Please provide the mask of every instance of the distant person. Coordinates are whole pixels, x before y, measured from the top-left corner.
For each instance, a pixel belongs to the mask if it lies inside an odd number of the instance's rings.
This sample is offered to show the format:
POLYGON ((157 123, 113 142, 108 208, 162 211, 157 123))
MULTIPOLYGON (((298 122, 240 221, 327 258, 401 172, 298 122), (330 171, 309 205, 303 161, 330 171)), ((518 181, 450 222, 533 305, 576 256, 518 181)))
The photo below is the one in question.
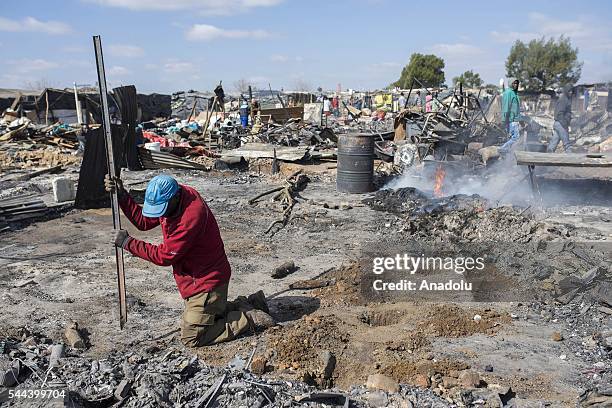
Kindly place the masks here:
POLYGON ((553 135, 548 147, 548 152, 554 152, 556 149, 560 140, 563 142, 563 147, 565 152, 568 152, 570 143, 569 138, 569 129, 571 118, 571 101, 569 97, 569 86, 565 86, 559 90, 560 95, 555 105, 554 114, 553 135))
MULTIPOLYGON (((224 90, 220 82, 218 86, 214 89, 214 92, 217 98, 218 108, 219 108, 221 112, 221 116, 224 120, 225 116, 225 95, 224 90)), ((214 106, 213 109, 214 111, 214 106)))
POLYGON ((252 98, 251 101, 251 106, 250 110, 251 118, 252 119, 251 122, 254 123, 256 118, 260 112, 260 105, 256 98, 252 98))
POLYGON ((432 96, 430 92, 427 92, 427 94, 425 100, 425 112, 431 112, 432 110, 431 99, 432 101, 432 96))
POLYGON ((413 106, 420 108, 422 108, 422 105, 421 94, 420 90, 417 90, 415 94, 415 97, 413 101, 413 106))
POLYGON ((436 91, 437 92, 433 92, 431 100, 431 112, 437 112, 441 111, 442 107, 442 105, 438 99, 438 92, 436 91))
POLYGON ((332 99, 331 104, 332 111, 335 117, 338 117, 339 115, 339 100, 338 96, 334 96, 332 99))
POLYGON ((584 100, 583 107, 583 111, 585 111, 586 112, 588 108, 590 100, 590 94, 588 88, 585 88, 583 94, 584 100))
POLYGON ((359 98, 355 100, 354 105, 353 105, 356 109, 361 110, 363 106, 363 101, 359 98))
POLYGON ((516 79, 512 82, 510 87, 506 89, 502 95, 502 123, 511 138, 500 147, 500 152, 504 153, 508 152, 513 144, 517 142, 520 136, 520 126, 519 122, 520 112, 520 100, 518 94, 519 80, 516 79))
POLYGON ((331 112, 331 104, 329 98, 326 96, 324 96, 323 99, 323 114, 326 116, 330 116, 331 112))
POLYGON ((402 92, 399 97, 398 100, 398 110, 400 111, 406 108, 406 99, 404 93, 402 92))
POLYGON ((589 95, 589 103, 587 109, 587 110, 591 111, 596 110, 599 108, 599 102, 598 93, 595 87, 593 87, 589 95))

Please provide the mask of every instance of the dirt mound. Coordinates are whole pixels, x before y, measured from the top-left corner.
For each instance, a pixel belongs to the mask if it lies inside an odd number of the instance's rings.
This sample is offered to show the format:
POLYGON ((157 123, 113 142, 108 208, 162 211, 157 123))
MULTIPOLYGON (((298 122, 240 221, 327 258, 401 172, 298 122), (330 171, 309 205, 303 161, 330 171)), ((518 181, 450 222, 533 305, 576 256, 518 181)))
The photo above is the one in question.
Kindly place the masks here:
POLYGON ((410 333, 404 338, 390 341, 385 343, 385 350, 393 354, 393 353, 400 354, 404 352, 411 354, 417 351, 427 350, 431 344, 430 340, 426 337, 420 332, 413 332, 415 333, 410 333))
POLYGON ((460 362, 448 360, 441 360, 437 361, 427 360, 421 360, 412 362, 402 361, 384 368, 382 373, 391 377, 399 382, 422 386, 424 385, 419 380, 419 376, 430 378, 435 375, 448 376, 452 373, 470 368, 468 364, 460 362))
POLYGON ((363 297, 361 291, 362 274, 363 266, 362 264, 365 260, 358 262, 354 262, 336 269, 334 269, 320 276, 319 281, 326 281, 329 283, 327 286, 313 290, 312 294, 321 300, 321 306, 342 305, 363 305, 367 303, 363 297))
POLYGON ((332 386, 342 371, 336 369, 337 359, 346 347, 350 339, 350 335, 345 329, 342 321, 333 316, 326 316, 306 317, 294 325, 271 335, 268 340, 268 348, 273 349, 274 358, 273 362, 275 370, 283 376, 283 372, 308 384, 324 388, 332 386))
POLYGON ((501 325, 501 324, 510 322, 510 317, 491 310, 486 310, 475 312, 469 312, 456 306, 450 305, 436 305, 426 314, 425 319, 419 325, 419 330, 431 335, 446 337, 460 337, 469 336, 476 333, 494 334, 501 325))
POLYGON ((392 309, 390 310, 369 310, 362 313, 360 320, 364 323, 375 327, 386 326, 392 324, 396 324, 401 318, 405 313, 405 311, 400 309, 392 309))
POLYGON ((350 339, 349 333, 340 329, 342 322, 334 316, 321 316, 313 317, 307 316, 288 329, 276 333, 269 338, 268 344, 275 349, 278 368, 283 369, 289 367, 315 370, 319 353, 324 350, 339 353, 350 339))

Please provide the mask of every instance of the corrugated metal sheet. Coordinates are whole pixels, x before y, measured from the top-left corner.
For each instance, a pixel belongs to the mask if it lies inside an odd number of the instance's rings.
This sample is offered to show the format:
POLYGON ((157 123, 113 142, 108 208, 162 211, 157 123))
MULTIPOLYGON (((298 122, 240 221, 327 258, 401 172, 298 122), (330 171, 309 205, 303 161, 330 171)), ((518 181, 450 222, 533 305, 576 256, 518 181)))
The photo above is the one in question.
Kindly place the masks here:
POLYGON ((146 149, 142 147, 139 147, 139 156, 142 164, 145 169, 181 168, 183 169, 204 170, 208 170, 205 166, 182 158, 166 152, 159 152, 146 149))

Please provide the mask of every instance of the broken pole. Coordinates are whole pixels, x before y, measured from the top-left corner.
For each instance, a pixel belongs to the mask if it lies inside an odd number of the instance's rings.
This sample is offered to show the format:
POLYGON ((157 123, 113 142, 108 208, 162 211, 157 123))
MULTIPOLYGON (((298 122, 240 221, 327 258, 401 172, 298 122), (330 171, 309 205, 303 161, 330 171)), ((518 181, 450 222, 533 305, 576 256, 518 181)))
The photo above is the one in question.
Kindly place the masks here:
MULTIPOLYGON (((113 178, 117 177, 113 150, 113 146, 110 119, 107 92, 107 88, 101 42, 101 36, 93 36, 94 49, 96 60, 103 123, 102 124, 104 130, 108 169, 109 175, 113 178)), ((127 310, 123 248, 114 245, 116 258, 120 322, 120 328, 123 329, 127 319, 127 310)), ((117 191, 111 191, 111 204, 113 219, 113 226, 115 230, 121 229, 119 207, 117 191)))
POLYGON ((195 96, 194 95, 193 102, 193 106, 189 116, 187 120, 188 124, 189 123, 191 122, 191 118, 194 116, 196 108, 197 101, 197 97, 195 96))
POLYGON ((82 124, 82 114, 81 107, 78 96, 77 85, 75 81, 73 84, 76 111, 77 117, 77 122, 80 127, 82 124))
MULTIPOLYGON (((204 126, 204 141, 206 141, 206 136, 208 131, 208 127, 210 122, 210 119, 217 103, 217 96, 213 97, 213 102, 209 113, 208 105, 208 101, 207 104, 207 117, 204 126)), ((211 150, 212 136, 212 130, 209 136, 208 143, 208 147, 209 151, 211 150)))

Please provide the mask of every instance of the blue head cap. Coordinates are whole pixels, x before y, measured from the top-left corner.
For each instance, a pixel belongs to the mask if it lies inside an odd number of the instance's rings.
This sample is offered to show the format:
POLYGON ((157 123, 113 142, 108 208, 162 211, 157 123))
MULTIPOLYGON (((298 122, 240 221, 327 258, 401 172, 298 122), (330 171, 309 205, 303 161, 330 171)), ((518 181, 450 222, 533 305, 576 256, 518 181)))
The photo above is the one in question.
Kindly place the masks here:
POLYGON ((150 181, 146 189, 142 215, 146 217, 154 218, 163 216, 167 208, 169 200, 179 191, 179 185, 175 179, 168 175, 163 174, 155 177, 150 181))

